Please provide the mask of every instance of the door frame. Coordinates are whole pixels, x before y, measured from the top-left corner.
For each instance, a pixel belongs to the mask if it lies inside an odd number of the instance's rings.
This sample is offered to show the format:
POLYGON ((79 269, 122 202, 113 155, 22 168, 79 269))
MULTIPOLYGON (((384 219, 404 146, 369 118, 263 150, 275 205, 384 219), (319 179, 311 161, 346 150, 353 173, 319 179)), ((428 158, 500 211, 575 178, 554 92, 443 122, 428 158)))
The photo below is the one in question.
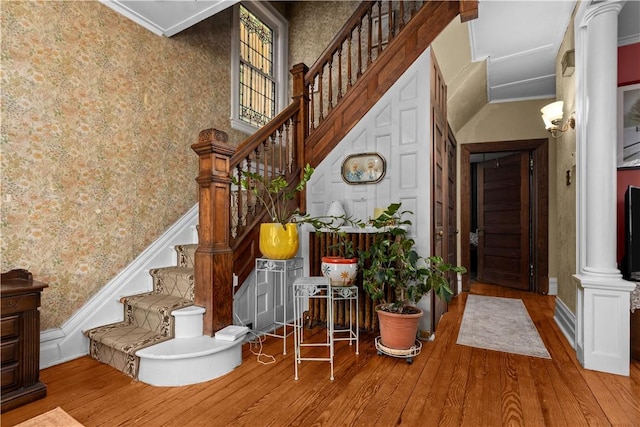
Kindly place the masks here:
MULTIPOLYGON (((531 209, 532 232, 534 241, 531 256, 534 261, 533 278, 534 287, 533 292, 547 294, 549 286, 548 271, 548 204, 549 192, 548 169, 548 139, 525 140, 490 142, 459 144, 458 148, 460 153, 460 204, 459 214, 461 223, 460 251, 461 255, 461 264, 470 270, 470 233, 471 211, 471 165, 470 160, 471 154, 500 152, 509 151, 513 152, 532 151, 534 162, 531 193, 532 204, 531 209)), ((462 279, 462 292, 470 292, 469 274, 463 274, 462 279)))

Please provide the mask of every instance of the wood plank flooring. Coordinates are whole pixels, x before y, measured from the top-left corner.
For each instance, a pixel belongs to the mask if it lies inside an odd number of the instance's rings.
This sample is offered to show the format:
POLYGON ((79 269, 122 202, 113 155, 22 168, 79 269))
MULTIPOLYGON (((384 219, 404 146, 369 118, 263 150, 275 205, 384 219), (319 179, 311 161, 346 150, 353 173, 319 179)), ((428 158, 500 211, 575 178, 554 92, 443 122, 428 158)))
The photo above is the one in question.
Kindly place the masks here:
MULTIPOLYGON (((457 345, 456 341, 467 294, 456 297, 439 324, 435 341, 424 344, 421 352, 410 365, 403 359, 377 355, 371 335, 361 335, 359 356, 344 341, 336 346, 335 381, 329 381, 329 364, 325 362, 303 362, 299 369, 299 381, 294 381, 293 351, 283 357, 281 339, 266 338, 262 352, 275 356, 275 364, 260 364, 247 343, 243 346, 243 364, 227 376, 203 384, 181 387, 154 387, 134 381, 110 367, 85 357, 43 370, 40 377, 49 389, 46 398, 2 414, 1 425, 8 427, 59 406, 86 426, 216 426, 220 425, 275 426, 324 426, 347 425, 378 426, 503 426, 640 426, 640 362, 634 361, 631 366, 631 377, 625 377, 584 370, 553 320, 554 297, 532 294, 489 285, 476 284, 471 287, 474 294, 521 298, 551 355, 551 360, 498 352, 457 345)), ((317 326, 309 333, 321 336, 325 330, 317 326)))

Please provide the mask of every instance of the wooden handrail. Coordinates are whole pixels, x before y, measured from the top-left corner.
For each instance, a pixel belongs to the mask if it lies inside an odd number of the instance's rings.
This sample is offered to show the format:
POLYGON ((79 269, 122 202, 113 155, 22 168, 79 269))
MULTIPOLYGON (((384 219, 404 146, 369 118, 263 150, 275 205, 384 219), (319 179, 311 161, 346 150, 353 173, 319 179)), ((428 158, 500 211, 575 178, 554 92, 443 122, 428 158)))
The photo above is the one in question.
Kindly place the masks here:
MULTIPOLYGON (((400 34, 427 4, 440 3, 436 1, 376 0, 362 2, 305 75, 304 84, 310 88, 309 119, 309 133, 313 133, 348 95, 363 77, 367 70, 377 62, 400 34)), ((446 2, 452 4, 452 8, 458 10, 459 2, 446 2)))
POLYGON ((308 163, 315 167, 354 126, 391 86, 402 72, 408 68, 436 37, 459 13, 457 2, 443 1, 429 1, 417 10, 404 12, 412 16, 401 31, 396 34, 379 56, 375 58, 340 101, 344 107, 331 110, 319 120, 315 117, 315 127, 310 125, 311 129, 305 141, 305 152, 308 163))
POLYGON ((363 17, 367 15, 371 7, 377 1, 365 1, 361 3, 341 29, 332 40, 316 61, 310 68, 305 78, 305 84, 309 84, 313 83, 311 76, 316 75, 324 65, 328 62, 330 57, 332 56, 351 34, 356 27, 360 24, 363 17))

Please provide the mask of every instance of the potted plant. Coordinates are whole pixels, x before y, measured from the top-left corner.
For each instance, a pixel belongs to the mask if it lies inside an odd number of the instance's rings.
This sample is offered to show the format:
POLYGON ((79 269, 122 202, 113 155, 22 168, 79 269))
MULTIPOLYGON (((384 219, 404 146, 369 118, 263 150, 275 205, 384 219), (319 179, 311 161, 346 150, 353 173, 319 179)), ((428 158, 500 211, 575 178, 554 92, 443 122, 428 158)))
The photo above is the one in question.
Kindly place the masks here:
POLYGON ((259 248, 264 257, 275 259, 289 259, 295 256, 298 250, 298 231, 294 220, 299 214, 298 208, 292 207, 290 201, 294 199, 296 193, 303 191, 314 170, 308 163, 303 170, 303 177, 297 185, 291 187, 284 176, 266 177, 258 173, 247 171, 242 171, 239 177, 232 177, 232 182, 253 195, 258 203, 264 207, 271 222, 260 224, 260 231, 259 248))
POLYGON ((438 298, 449 302, 453 294, 446 277, 448 272, 465 273, 467 269, 446 263, 440 257, 432 256, 425 258, 419 255, 415 249, 415 241, 407 236, 407 228, 413 223, 409 220, 402 217, 410 211, 400 211, 401 203, 390 204, 383 213, 372 221, 372 225, 381 230, 375 236, 368 249, 359 252, 359 263, 362 270, 364 290, 375 300, 381 303, 375 307, 379 321, 382 344, 386 347, 401 350, 410 349, 415 343, 419 320, 423 314, 422 310, 416 306, 417 301, 429 291, 433 291, 438 298))
POLYGON ((303 217, 301 221, 311 224, 317 233, 330 233, 330 241, 336 242, 327 247, 328 252, 321 257, 321 269, 322 275, 329 278, 332 286, 349 286, 353 284, 357 276, 359 261, 351 239, 349 239, 346 232, 341 226, 348 226, 356 228, 365 228, 365 223, 358 219, 343 214, 339 216, 303 217))

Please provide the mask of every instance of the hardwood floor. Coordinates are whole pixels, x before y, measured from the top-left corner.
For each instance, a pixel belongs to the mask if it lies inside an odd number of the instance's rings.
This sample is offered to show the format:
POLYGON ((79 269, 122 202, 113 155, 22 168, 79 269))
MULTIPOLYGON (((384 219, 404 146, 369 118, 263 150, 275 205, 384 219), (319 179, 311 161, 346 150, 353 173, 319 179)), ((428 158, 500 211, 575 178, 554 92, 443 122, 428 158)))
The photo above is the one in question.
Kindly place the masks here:
MULTIPOLYGON (((371 335, 361 335, 359 356, 345 342, 336 345, 335 381, 329 381, 329 364, 325 362, 304 362, 300 365, 299 380, 294 380, 293 352, 283 356, 281 340, 267 337, 263 352, 275 356, 275 364, 260 364, 246 343, 243 348, 243 364, 230 374, 209 382, 192 386, 159 388, 136 382, 108 366, 85 357, 41 371, 41 380, 49 387, 46 398, 1 415, 2 426, 11 426, 59 406, 86 426, 127 426, 302 425, 326 425, 489 426, 512 425, 543 426, 640 426, 640 362, 634 361, 631 366, 631 377, 625 377, 584 370, 553 320, 554 298, 492 286, 475 284, 471 287, 474 294, 522 298, 551 355, 551 360, 492 351, 457 345, 456 341, 467 294, 456 297, 439 324, 435 341, 424 344, 421 352, 410 365, 403 359, 377 355, 371 335)), ((317 326, 312 333, 324 334, 324 329, 317 326)))

